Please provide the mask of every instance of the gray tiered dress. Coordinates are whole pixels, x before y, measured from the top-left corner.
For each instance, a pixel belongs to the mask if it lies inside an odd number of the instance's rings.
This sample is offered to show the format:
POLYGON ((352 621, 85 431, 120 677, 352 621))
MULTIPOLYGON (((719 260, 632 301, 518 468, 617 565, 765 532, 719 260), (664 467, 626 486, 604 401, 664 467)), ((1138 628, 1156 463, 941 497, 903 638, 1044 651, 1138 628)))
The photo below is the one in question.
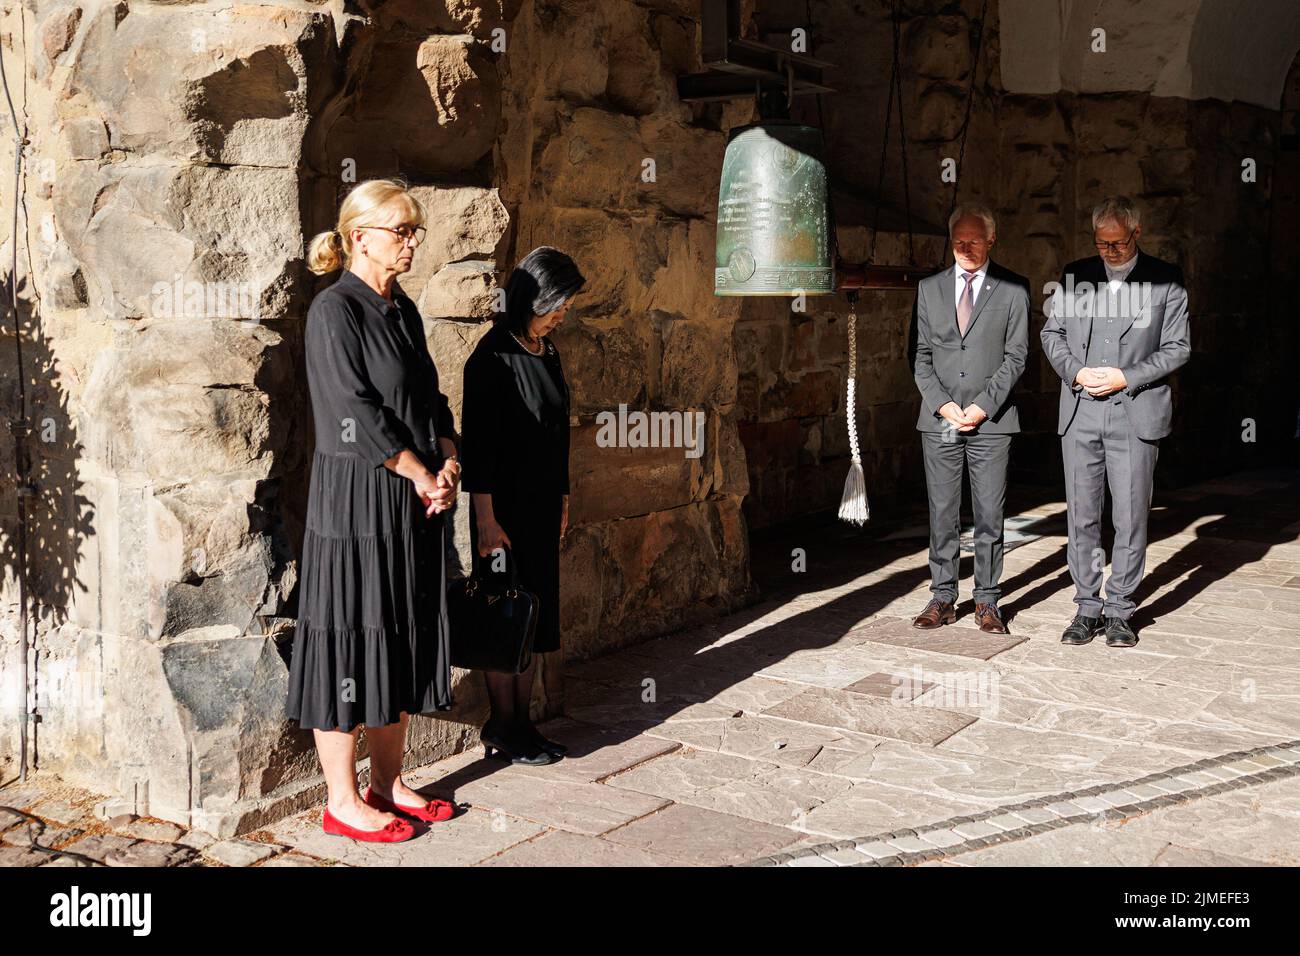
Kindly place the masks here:
POLYGON ((452 706, 445 597, 444 519, 441 515, 428 516, 410 481, 387 469, 382 462, 408 447, 435 473, 443 464, 438 438, 455 434, 453 420, 424 337, 423 324, 415 305, 393 282, 391 303, 346 269, 340 278, 316 297, 309 310, 305 333, 306 366, 316 437, 300 573, 298 616, 291 660, 286 714, 304 728, 351 730, 358 725, 377 726, 395 723, 401 714, 446 710, 452 706))

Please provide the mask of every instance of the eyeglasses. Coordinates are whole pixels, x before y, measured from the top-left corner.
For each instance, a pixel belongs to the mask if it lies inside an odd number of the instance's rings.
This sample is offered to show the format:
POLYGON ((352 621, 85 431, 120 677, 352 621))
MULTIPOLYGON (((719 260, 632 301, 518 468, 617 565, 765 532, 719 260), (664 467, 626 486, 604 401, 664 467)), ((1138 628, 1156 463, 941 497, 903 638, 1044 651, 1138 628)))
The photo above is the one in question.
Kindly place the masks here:
POLYGON ((362 228, 368 228, 379 229, 390 232, 396 235, 401 239, 403 243, 409 243, 413 238, 416 246, 423 242, 427 231, 424 226, 404 226, 396 227, 374 226, 359 227, 362 228))
POLYGON ((1125 240, 1113 242, 1094 241, 1095 247, 1100 251, 1116 252, 1127 246, 1133 240, 1136 230, 1133 230, 1125 240))

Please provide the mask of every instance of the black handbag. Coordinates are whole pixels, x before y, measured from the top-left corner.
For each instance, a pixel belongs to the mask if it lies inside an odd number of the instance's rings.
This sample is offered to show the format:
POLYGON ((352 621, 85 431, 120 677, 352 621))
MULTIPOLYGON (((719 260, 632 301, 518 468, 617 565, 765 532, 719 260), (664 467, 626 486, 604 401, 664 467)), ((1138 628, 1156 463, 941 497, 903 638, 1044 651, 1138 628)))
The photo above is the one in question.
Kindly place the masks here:
POLYGON ((479 571, 477 559, 469 577, 447 582, 447 591, 451 665, 461 668, 519 674, 530 665, 538 615, 538 597, 519 587, 516 562, 506 549, 509 584, 504 587, 493 587, 479 571))

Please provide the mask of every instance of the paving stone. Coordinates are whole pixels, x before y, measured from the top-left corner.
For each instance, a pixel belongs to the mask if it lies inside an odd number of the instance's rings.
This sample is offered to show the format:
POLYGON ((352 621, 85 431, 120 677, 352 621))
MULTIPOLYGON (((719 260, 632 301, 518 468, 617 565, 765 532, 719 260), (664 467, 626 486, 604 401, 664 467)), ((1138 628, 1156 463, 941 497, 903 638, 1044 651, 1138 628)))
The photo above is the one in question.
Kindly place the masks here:
POLYGON ((562 718, 538 726, 543 736, 569 746, 569 754, 558 763, 542 767, 509 766, 510 772, 552 779, 560 778, 580 782, 590 782, 603 779, 680 748, 676 741, 646 736, 629 737, 626 733, 562 718))
POLYGON ((1125 789, 1099 794, 1098 799, 1112 807, 1124 806, 1132 803, 1136 800, 1140 799, 1137 795, 1125 789))
POLYGON ((67 851, 75 853, 103 863, 109 854, 120 852, 130 847, 135 841, 129 838, 110 834, 100 834, 81 838, 62 848, 67 851))
POLYGON ((854 866, 860 864, 864 858, 862 854, 857 852, 856 849, 835 849, 822 854, 822 857, 838 866, 854 866))
POLYGON ((1249 810, 1242 806, 1240 795, 1234 794, 1201 799, 1147 814, 1123 824, 1121 830, 1138 838, 1152 838, 1194 849, 1203 849, 1258 861, 1265 864, 1293 866, 1300 865, 1300 830, 1293 816, 1264 809, 1249 810))
POLYGON ((1150 865, 1157 867, 1199 867, 1203 868, 1220 867, 1258 867, 1265 864, 1237 856, 1205 850, 1196 849, 1170 844, 1164 849, 1150 865))
POLYGON ((999 828, 1005 831, 1012 831, 1021 829, 1026 825, 1024 820, 1018 817, 1013 813, 1005 813, 990 818, 986 822, 989 826, 999 828))
POLYGON ((868 856, 874 859, 878 859, 893 855, 894 850, 887 842, 879 840, 874 840, 870 842, 856 845, 855 851, 859 853, 868 856))
POLYGON ((47 855, 24 846, 0 845, 0 868, 16 867, 33 867, 43 865, 48 859, 47 855))
POLYGON ((894 621, 857 628, 852 631, 853 636, 875 643, 922 649, 932 653, 945 654, 982 660, 987 660, 1024 642, 1028 638, 1018 635, 990 635, 972 628, 946 628, 936 632, 918 631, 905 621, 894 621))
POLYGON ((7 831, 0 838, 3 842, 17 846, 30 846, 35 843, 45 847, 58 847, 80 836, 84 831, 74 827, 60 827, 47 825, 43 827, 27 825, 17 827, 7 831))
POLYGON ((1015 816, 1020 818, 1030 825, 1046 823, 1057 819, 1057 815, 1044 808, 1034 807, 1016 808, 1013 812, 1015 816))
POLYGON ((934 845, 927 842, 918 836, 912 836, 908 837, 903 837, 889 841, 891 845, 895 847, 900 851, 907 853, 914 853, 934 849, 934 845))
POLYGON ((687 803, 780 826, 790 825, 799 828, 809 811, 853 786, 849 779, 727 755, 683 749, 637 767, 606 781, 608 785, 651 794, 679 803, 687 803))
POLYGON ((1144 800, 1152 799, 1164 795, 1164 791, 1159 790, 1157 787, 1149 784, 1137 784, 1130 785, 1125 789, 1144 800))
POLYGON ((202 852, 205 857, 230 867, 246 867, 272 856, 281 848, 274 845, 238 838, 213 843, 202 852))
POLYGON ((814 855, 793 860, 785 865, 796 867, 835 867, 837 863, 820 856, 814 855))
POLYGON ((1086 816, 1090 812, 1071 801, 1058 801, 1048 805, 1047 809, 1058 816, 1067 819, 1074 817, 1086 816))
POLYGON ((938 685, 931 681, 915 681, 910 676, 877 672, 860 679, 842 688, 846 691, 898 701, 911 701, 924 695, 938 685))
POLYGON ((175 824, 159 821, 136 820, 114 829, 119 834, 141 840, 147 840, 159 842, 176 842, 184 834, 184 830, 175 824))
POLYGON ((1094 796, 1083 796, 1075 794, 1070 801, 1087 813, 1100 813, 1109 808, 1110 804, 1101 798, 1094 796))
POLYGON ((812 688, 767 710, 765 714, 802 722, 844 728, 855 732, 931 745, 941 742, 975 721, 975 717, 924 706, 903 705, 858 694, 824 688, 812 688))
POLYGON ((976 821, 957 825, 952 828, 957 834, 968 840, 979 840, 996 833, 1001 832, 999 828, 985 821, 976 821))
POLYGON ((30 810, 33 814, 47 820, 62 824, 71 824, 87 820, 89 815, 86 810, 81 807, 62 800, 48 799, 34 805, 30 810))
POLYGON ((940 848, 948 848, 964 842, 964 838, 951 829, 918 831, 918 838, 940 848))
POLYGON ((439 783, 431 788, 442 796, 462 801, 489 812, 494 811, 533 821, 547 828, 561 829, 596 836, 668 805, 666 799, 615 786, 542 777, 529 774, 502 772, 489 775, 457 786, 453 791, 439 783))
POLYGON ((489 867, 575 866, 580 867, 637 867, 679 865, 677 861, 647 849, 615 843, 606 839, 559 830, 551 830, 534 839, 519 843, 480 864, 489 867))
POLYGON ((32 806, 48 796, 48 790, 33 783, 15 783, 0 788, 0 806, 7 806, 22 810, 30 810, 32 806))
POLYGON ((1002 843, 955 857, 956 861, 969 866, 1150 866, 1168 843, 1162 840, 1124 835, 1123 830, 1105 830, 1095 826, 1078 825, 1060 828, 1028 839, 1002 843))
POLYGON ((1267 752, 1262 752, 1256 754, 1249 758, 1250 762, 1267 769, 1280 766, 1284 766, 1287 762, 1267 752))
POLYGON ((1174 779, 1181 783, 1187 784, 1189 788, 1198 789, 1209 784, 1216 782, 1215 778, 1208 775, 1201 771, 1195 771, 1187 773, 1181 773, 1174 779))
POLYGON ((190 847, 201 851, 217 842, 217 837, 200 830, 190 830, 180 837, 176 842, 181 845, 190 847))
POLYGON ((106 855, 104 861, 108 866, 129 867, 134 866, 157 867, 172 866, 192 859, 197 853, 192 848, 171 844, 148 842, 138 842, 123 850, 111 852, 106 855))
POLYGON ((800 838, 795 831, 686 805, 674 804, 658 812, 632 822, 605 835, 612 842, 653 851, 681 862, 708 865, 731 864, 776 852, 800 838))

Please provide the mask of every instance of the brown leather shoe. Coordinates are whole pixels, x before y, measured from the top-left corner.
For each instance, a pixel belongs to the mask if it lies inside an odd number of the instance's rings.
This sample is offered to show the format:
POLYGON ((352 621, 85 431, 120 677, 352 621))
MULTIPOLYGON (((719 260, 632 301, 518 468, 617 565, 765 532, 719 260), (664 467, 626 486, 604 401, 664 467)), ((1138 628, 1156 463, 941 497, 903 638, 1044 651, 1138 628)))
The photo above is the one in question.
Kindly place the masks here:
POLYGON ((956 619, 954 602, 942 601, 936 598, 930 601, 920 615, 913 620, 913 627, 920 629, 935 629, 944 624, 954 623, 956 619))
POLYGON ((1008 630, 1000 617, 999 609, 993 604, 982 603, 977 605, 975 614, 977 622, 981 631, 994 634, 1007 634, 1008 630))

